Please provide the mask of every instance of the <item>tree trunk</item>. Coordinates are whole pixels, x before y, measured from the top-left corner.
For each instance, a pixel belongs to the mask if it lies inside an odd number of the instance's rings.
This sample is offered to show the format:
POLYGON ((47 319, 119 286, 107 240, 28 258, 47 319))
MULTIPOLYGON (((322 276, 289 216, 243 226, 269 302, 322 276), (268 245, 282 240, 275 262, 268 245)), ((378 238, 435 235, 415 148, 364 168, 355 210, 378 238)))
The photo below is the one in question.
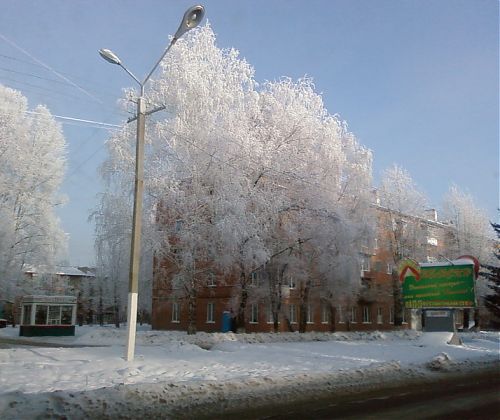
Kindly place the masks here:
POLYGON ((188 335, 192 335, 196 334, 196 294, 192 292, 191 292, 188 297, 188 324, 187 333, 188 335))
POLYGON ((333 305, 334 304, 329 303, 330 315, 330 332, 335 332, 336 330, 335 326, 336 324, 336 312, 337 312, 333 305))
POLYGON ((463 312, 463 330, 467 330, 469 329, 470 313, 470 309, 464 309, 463 312))
POLYGON ((302 291, 301 296, 301 300, 299 308, 299 333, 306 333, 307 321, 307 313, 310 289, 309 281, 307 281, 302 291))
POLYGON ((240 302, 236 319, 236 331, 239 333, 246 333, 246 318, 245 320, 246 307, 248 299, 248 291, 246 287, 246 283, 241 277, 242 275, 244 278, 244 274, 242 273, 240 277, 241 284, 241 291, 240 302))
POLYGON ((104 325, 104 320, 103 305, 102 294, 102 290, 99 299, 98 313, 99 325, 102 326, 104 325))
POLYGON ((273 329, 274 333, 279 333, 279 311, 273 311, 273 329))
POLYGON ((394 327, 398 327, 402 326, 403 318, 403 312, 404 308, 402 298, 401 284, 400 283, 398 274, 395 268, 392 273, 393 296, 394 308, 394 327))

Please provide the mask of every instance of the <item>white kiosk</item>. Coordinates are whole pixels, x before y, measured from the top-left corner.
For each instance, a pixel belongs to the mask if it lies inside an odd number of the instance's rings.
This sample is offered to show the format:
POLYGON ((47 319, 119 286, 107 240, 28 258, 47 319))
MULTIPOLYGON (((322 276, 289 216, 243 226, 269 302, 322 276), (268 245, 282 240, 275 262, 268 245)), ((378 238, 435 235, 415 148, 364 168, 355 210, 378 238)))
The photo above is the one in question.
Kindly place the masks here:
POLYGON ((55 296, 29 295, 23 297, 21 301, 21 313, 20 336, 69 336, 74 335, 75 331, 77 298, 74 296, 55 296))

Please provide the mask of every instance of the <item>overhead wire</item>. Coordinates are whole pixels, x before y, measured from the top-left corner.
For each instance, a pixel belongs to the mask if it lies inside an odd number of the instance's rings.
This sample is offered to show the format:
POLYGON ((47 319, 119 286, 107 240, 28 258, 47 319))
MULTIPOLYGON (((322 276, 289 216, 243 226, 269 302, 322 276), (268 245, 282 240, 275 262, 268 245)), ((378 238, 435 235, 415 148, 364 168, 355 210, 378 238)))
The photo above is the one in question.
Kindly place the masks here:
POLYGON ((104 103, 98 98, 92 94, 82 87, 77 84, 67 77, 63 75, 42 61, 37 58, 26 50, 21 47, 1 33, 0 34, 0 38, 15 48, 20 51, 31 59, 63 80, 64 80, 79 90, 86 95, 99 103, 104 103))

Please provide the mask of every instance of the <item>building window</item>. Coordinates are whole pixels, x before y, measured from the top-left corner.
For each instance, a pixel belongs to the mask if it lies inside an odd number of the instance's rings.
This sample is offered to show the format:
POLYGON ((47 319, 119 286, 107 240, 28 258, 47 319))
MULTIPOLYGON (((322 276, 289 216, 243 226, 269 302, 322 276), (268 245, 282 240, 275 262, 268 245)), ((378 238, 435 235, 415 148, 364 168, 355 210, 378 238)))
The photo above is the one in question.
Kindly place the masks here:
POLYGON ((357 321, 357 316, 356 318, 357 312, 357 308, 355 307, 351 307, 350 310, 350 322, 352 323, 356 323, 357 321))
POLYGON ((338 323, 345 323, 345 319, 344 308, 342 306, 338 306, 337 309, 337 313, 338 323))
POLYGON ((23 308, 23 312, 22 323, 27 325, 31 324, 31 315, 32 305, 24 305, 23 308))
POLYGON ((171 318, 172 323, 178 323, 180 322, 179 303, 177 302, 173 302, 172 305, 172 320, 171 318))
POLYGON ((207 278, 207 286, 210 287, 216 287, 216 281, 215 274, 211 272, 209 272, 207 278))
POLYGON ((179 274, 177 274, 173 276, 172 281, 172 289, 177 289, 181 288, 184 282, 184 278, 183 275, 179 274))
POLYGON ((374 249, 377 250, 378 248, 378 238, 374 238, 374 249))
POLYGON ((377 322, 378 324, 382 324, 383 322, 382 309, 383 308, 379 307, 377 309, 377 322))
POLYGON ((177 233, 181 231, 183 226, 184 222, 183 220, 176 220, 175 223, 175 232, 177 233))
POLYGON ((215 304, 213 303, 208 303, 207 306, 207 323, 213 323, 215 322, 215 318, 214 314, 215 304))
POLYGON ((363 323, 371 323, 371 314, 370 307, 368 306, 363 306, 363 323))
MULTIPOLYGON (((274 319, 273 315, 272 306, 273 305, 269 304, 267 312, 267 323, 272 324, 274 323, 274 319)), ((279 315, 279 313, 277 313, 276 316, 277 316, 277 320, 278 324, 280 324, 279 315)))
POLYGON ((307 313, 306 322, 310 324, 314 323, 313 318, 313 308, 311 304, 307 304, 306 311, 307 309, 307 313))
POLYGON ((47 323, 47 318, 48 306, 46 305, 37 305, 36 307, 35 320, 35 324, 41 324, 46 325, 47 323))
POLYGON ((256 272, 252 272, 251 275, 251 285, 254 286, 258 286, 259 282, 258 273, 256 272))
POLYGON ((390 315, 389 313, 390 317, 389 318, 391 319, 389 320, 391 324, 394 324, 394 307, 391 307, 390 310, 390 315))
POLYGON ((48 315, 48 325, 60 325, 61 311, 61 307, 59 306, 49 306, 48 315))
POLYGON ((324 304, 323 304, 321 308, 321 322, 324 324, 330 323, 330 305, 324 304))
POLYGON ((361 271, 364 272, 370 271, 370 258, 368 257, 363 257, 361 261, 361 271))
POLYGON ((296 309, 296 305, 294 304, 290 304, 289 307, 289 319, 292 324, 297 322, 296 309))
POLYGON ((259 322, 259 320, 258 315, 259 317, 258 310, 258 304, 251 304, 251 314, 250 323, 254 323, 254 324, 259 322))
POLYGON ((177 247, 172 245, 171 250, 173 260, 179 264, 182 262, 181 253, 180 249, 177 247))
POLYGON ((288 278, 288 284, 290 289, 294 289, 296 286, 295 280, 294 280, 293 276, 290 275, 288 278))
POLYGON ((386 266, 386 273, 388 274, 392 274, 392 265, 389 263, 387 263, 386 266))

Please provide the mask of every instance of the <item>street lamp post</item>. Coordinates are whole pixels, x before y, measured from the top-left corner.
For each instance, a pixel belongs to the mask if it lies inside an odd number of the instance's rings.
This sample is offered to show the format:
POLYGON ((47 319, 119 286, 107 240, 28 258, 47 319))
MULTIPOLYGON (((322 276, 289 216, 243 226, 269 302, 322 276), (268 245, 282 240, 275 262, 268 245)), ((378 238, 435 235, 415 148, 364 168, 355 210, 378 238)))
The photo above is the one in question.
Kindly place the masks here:
MULTIPOLYGON (((142 82, 130 71, 126 68, 116 54, 107 49, 102 49, 98 52, 105 60, 122 68, 128 73, 140 87, 140 92, 137 102, 137 116, 131 120, 137 119, 136 159, 135 172, 135 182, 133 216, 129 278, 129 288, 127 312, 127 337, 125 359, 129 361, 134 360, 138 294, 138 282, 140 259, 140 249, 142 213, 142 204, 143 190, 145 120, 146 112, 144 93, 145 85, 169 50, 183 34, 197 26, 204 16, 204 6, 196 5, 187 10, 177 31, 168 46, 147 76, 142 82)), ((160 109, 156 109, 146 113, 150 114, 160 109)))

